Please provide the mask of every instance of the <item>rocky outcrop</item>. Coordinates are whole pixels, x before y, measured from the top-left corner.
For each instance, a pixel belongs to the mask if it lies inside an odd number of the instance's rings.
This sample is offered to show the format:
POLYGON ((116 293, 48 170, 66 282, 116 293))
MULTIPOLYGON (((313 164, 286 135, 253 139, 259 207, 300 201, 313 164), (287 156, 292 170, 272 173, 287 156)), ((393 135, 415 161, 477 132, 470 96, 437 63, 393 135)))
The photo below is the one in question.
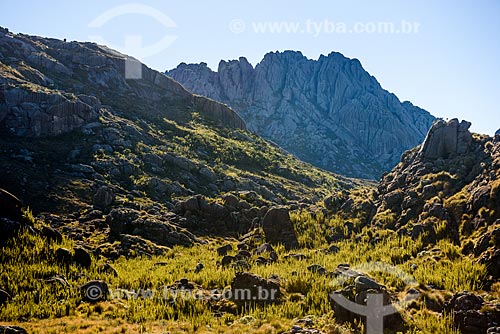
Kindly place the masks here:
POLYGON ((334 52, 315 61, 306 58, 300 52, 287 51, 267 54, 262 61, 253 68, 245 58, 229 61, 221 61, 217 72, 213 72, 206 64, 182 64, 166 73, 195 93, 226 103, 236 110, 245 121, 249 129, 275 142, 304 160, 320 167, 350 176, 376 178, 396 164, 404 151, 417 145, 422 141, 434 118, 427 112, 407 102, 401 103, 396 96, 382 89, 379 83, 363 69, 359 61, 334 52))
POLYGON ((496 131, 495 134, 496 135, 500 135, 500 129, 496 131))
POLYGON ((451 155, 456 154, 464 154, 469 151, 472 140, 472 134, 468 131, 472 123, 465 121, 459 122, 456 118, 446 122, 440 119, 434 123, 428 133, 422 146, 420 151, 424 157, 429 159, 446 158, 451 155))
MULTIPOLYGON (((161 246, 172 246, 177 245, 190 246, 201 241, 192 234, 186 230, 178 228, 175 221, 163 220, 159 220, 157 217, 146 214, 142 214, 136 210, 124 208, 113 209, 107 217, 107 222, 109 225, 112 234, 117 235, 125 234, 136 235, 151 241, 161 246)), ((171 216, 171 219, 175 219, 175 216, 171 216)))
POLYGON ((499 244, 496 236, 500 234, 500 181, 498 171, 500 167, 500 138, 483 135, 471 134, 468 130, 470 123, 465 121, 459 122, 456 118, 447 122, 439 120, 434 124, 421 147, 409 151, 404 154, 400 163, 389 173, 383 177, 378 187, 375 203, 376 212, 371 219, 371 224, 396 230, 401 234, 408 235, 415 240, 420 239, 427 244, 435 244, 441 239, 446 238, 461 246, 464 254, 474 256, 478 262, 486 266, 489 277, 496 279, 500 276, 499 266, 500 260, 499 244))
POLYGON ((4 85, 0 87, 0 109, 2 112, 0 115, 0 128, 4 131, 20 137, 35 137, 54 136, 69 132, 82 126, 97 120, 100 107, 100 101, 94 97, 88 96, 76 96, 68 94, 63 94, 54 90, 34 89, 4 85))

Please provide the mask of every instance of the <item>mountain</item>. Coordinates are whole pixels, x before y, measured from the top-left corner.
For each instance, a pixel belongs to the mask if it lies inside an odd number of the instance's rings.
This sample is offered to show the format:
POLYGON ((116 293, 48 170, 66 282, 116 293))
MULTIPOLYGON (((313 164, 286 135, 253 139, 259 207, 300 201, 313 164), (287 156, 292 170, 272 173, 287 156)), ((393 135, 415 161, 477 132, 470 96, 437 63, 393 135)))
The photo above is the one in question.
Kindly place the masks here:
POLYGON ((309 60, 298 51, 269 52, 254 68, 243 56, 237 60, 219 62, 218 72, 212 71, 205 63, 195 64, 182 64, 166 73, 193 92, 226 103, 237 111, 245 121, 249 129, 262 136, 271 140, 303 160, 322 168, 349 176, 376 179, 395 165, 404 151, 417 145, 422 141, 434 118, 426 111, 407 102, 400 102, 396 96, 383 89, 374 77, 365 71, 358 59, 350 59, 335 51, 326 56, 321 55, 318 60, 309 60))
MULTIPOLYGON (((141 64, 135 59, 94 43, 68 42, 55 39, 11 33, 6 29, 0 29, 0 163, 1 169, 0 184, 26 201, 36 213, 45 212, 62 215, 55 220, 61 221, 69 214, 97 208, 108 212, 112 204, 133 209, 149 207, 156 212, 184 212, 182 201, 189 197, 207 210, 204 224, 192 217, 183 227, 209 228, 222 233, 238 233, 247 227, 255 213, 227 219, 225 209, 208 203, 202 197, 214 199, 230 191, 253 198, 260 206, 306 202, 313 203, 332 191, 349 189, 361 183, 322 171, 298 160, 272 143, 246 131, 246 125, 235 111, 216 101, 190 93, 174 80, 141 64), (140 79, 126 79, 126 62, 133 62, 143 75, 140 79), (234 230, 228 228, 232 223, 234 230)), ((156 216, 173 230, 177 215, 172 213, 168 220, 162 215, 156 216)))
POLYGON ((495 135, 500 135, 500 129, 496 131, 495 135))

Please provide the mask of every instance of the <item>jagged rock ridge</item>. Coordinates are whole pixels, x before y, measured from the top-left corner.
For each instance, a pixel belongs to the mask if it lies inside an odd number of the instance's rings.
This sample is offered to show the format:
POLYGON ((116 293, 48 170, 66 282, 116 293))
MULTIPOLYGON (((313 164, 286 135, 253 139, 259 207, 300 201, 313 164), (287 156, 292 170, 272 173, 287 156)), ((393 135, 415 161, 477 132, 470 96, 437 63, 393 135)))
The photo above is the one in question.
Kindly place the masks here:
POLYGON ((396 164, 404 151, 418 145, 424 138, 434 118, 428 112, 413 105, 409 102, 400 102, 396 96, 383 89, 374 77, 365 71, 358 60, 346 58, 342 54, 334 52, 317 60, 306 59, 300 52, 286 51, 267 54, 255 68, 243 57, 230 61, 221 61, 217 72, 212 71, 205 63, 195 64, 182 64, 166 73, 195 93, 226 103, 239 112, 251 130, 275 142, 304 160, 322 168, 355 177, 376 178, 396 164))

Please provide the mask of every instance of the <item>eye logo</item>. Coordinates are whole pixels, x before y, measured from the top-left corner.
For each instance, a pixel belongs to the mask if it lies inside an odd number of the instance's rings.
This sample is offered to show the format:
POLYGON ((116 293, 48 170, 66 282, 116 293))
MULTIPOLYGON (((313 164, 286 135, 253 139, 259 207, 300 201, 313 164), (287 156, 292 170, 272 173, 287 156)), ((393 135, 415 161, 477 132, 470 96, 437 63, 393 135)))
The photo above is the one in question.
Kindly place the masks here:
MULTIPOLYGON (((103 44, 115 49, 123 50, 128 54, 132 54, 139 58, 143 58, 152 56, 158 54, 168 48, 179 36, 173 35, 166 35, 157 42, 143 47, 143 36, 136 34, 134 35, 124 35, 124 46, 117 46, 107 41, 100 35, 90 35, 89 38, 99 44, 103 44)), ((147 16, 156 20, 166 28, 176 28, 177 24, 169 17, 160 11, 152 7, 141 4, 125 4, 109 9, 97 17, 88 24, 88 28, 101 28, 107 23, 118 17, 129 14, 138 14, 147 16)), ((125 77, 128 79, 138 79, 142 78, 141 64, 136 60, 132 58, 127 58, 125 65, 125 77)))

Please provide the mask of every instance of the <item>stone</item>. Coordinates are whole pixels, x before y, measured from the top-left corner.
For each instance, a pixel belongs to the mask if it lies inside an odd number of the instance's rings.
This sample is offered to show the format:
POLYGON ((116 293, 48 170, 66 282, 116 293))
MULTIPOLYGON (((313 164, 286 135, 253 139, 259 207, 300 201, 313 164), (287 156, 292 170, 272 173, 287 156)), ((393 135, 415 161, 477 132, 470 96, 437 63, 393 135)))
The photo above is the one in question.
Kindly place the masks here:
POLYGON ((312 273, 316 273, 320 275, 324 275, 328 273, 328 272, 323 266, 316 264, 314 264, 307 267, 307 270, 311 271, 312 273))
POLYGON ((237 260, 236 257, 228 255, 226 255, 222 258, 221 263, 222 267, 226 267, 237 260))
POLYGON ((27 87, 6 87, 1 90, 4 97, 2 105, 3 109, 7 111, 0 123, 0 128, 8 133, 20 137, 40 137, 55 136, 70 132, 98 119, 100 105, 90 105, 78 98, 58 91, 45 88, 45 90, 32 90, 27 87))
POLYGON ((424 158, 430 159, 447 158, 451 155, 464 154, 468 152, 472 141, 472 134, 468 131, 472 123, 465 121, 460 122, 455 118, 447 122, 443 120, 438 120, 433 124, 426 137, 421 147, 420 152, 424 158))
POLYGON ((55 257, 57 261, 58 262, 65 265, 69 265, 72 261, 72 254, 68 249, 64 248, 58 248, 55 253, 55 257))
POLYGON ((55 229, 47 226, 43 226, 41 232, 44 237, 48 240, 52 242, 60 243, 63 241, 63 237, 61 233, 55 229))
POLYGON ((223 196, 222 195, 223 202, 224 200, 224 205, 227 206, 231 207, 236 208, 239 206, 240 199, 234 195, 232 194, 227 194, 223 196))
POLYGON ((106 221, 110 227, 110 232, 115 235, 128 234, 141 237, 159 245, 169 247, 176 245, 190 246, 202 242, 197 237, 187 230, 178 227, 179 217, 175 215, 165 216, 160 219, 156 216, 148 214, 142 214, 137 210, 126 208, 117 208, 111 210, 107 216, 106 221))
POLYGON ((0 188, 0 217, 4 217, 15 221, 22 222, 23 218, 22 210, 22 202, 15 196, 6 190, 0 188))
POLYGON ((75 247, 74 249, 73 262, 80 266, 87 268, 91 266, 92 262, 92 258, 89 253, 88 251, 83 248, 79 247, 75 247))
POLYGON ((0 217, 0 240, 3 244, 4 243, 8 240, 16 236, 20 230, 22 226, 19 222, 11 220, 11 219, 0 217))
POLYGON ((259 255, 265 253, 275 252, 275 250, 272 245, 271 245, 268 243, 264 243, 253 251, 254 254, 259 255))
POLYGON ((93 198, 93 203, 94 207, 104 210, 106 210, 111 206, 115 199, 115 197, 114 193, 112 189, 106 186, 103 186, 98 189, 93 198))
POLYGON ((7 302, 12 298, 9 293, 2 289, 0 289, 0 305, 5 304, 7 302))
POLYGON ((285 249, 298 248, 298 241, 289 214, 289 210, 284 207, 274 207, 269 210, 263 218, 262 225, 266 240, 271 244, 283 244, 285 249))
POLYGON ((233 248, 231 244, 227 244, 220 247, 216 250, 218 255, 221 256, 226 256, 229 251, 233 250, 233 248))
POLYGON ((83 300, 93 303, 106 300, 109 294, 109 290, 108 285, 105 281, 101 280, 92 280, 81 286, 80 285, 80 290, 82 294, 83 300))
POLYGON ((18 326, 0 325, 0 333, 5 334, 28 334, 28 332, 23 328, 18 326))
POLYGON ((382 286, 378 283, 372 279, 369 278, 365 276, 359 276, 355 278, 354 282, 355 288, 358 293, 362 291, 371 290, 378 290, 382 289, 382 286))
POLYGON ((256 303, 260 304, 265 303, 277 303, 282 294, 280 288, 280 284, 279 280, 274 278, 266 279, 258 275, 247 272, 237 272, 231 283, 232 298, 237 304, 244 303, 256 303))

